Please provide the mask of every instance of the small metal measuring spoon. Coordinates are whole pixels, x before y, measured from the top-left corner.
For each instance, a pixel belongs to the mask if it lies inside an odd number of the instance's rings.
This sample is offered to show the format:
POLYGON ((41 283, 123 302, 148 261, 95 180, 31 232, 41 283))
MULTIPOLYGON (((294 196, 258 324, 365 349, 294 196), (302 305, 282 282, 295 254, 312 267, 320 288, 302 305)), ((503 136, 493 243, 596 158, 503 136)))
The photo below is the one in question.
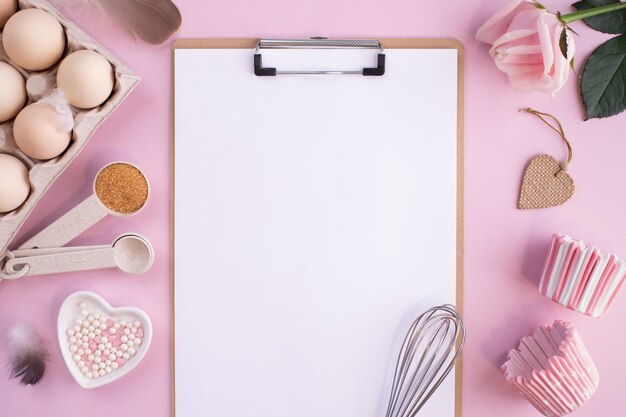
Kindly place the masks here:
MULTIPOLYGON (((2 266, 0 273, 0 278, 10 280, 18 279, 24 276, 42 275, 98 269, 112 268, 116 267, 123 272, 136 275, 146 272, 152 265, 154 258, 154 250, 147 238, 136 234, 121 235, 112 245, 85 247, 65 248, 49 248, 28 250, 28 256, 16 257, 14 252, 6 252, 1 262, 2 266)), ((19 254, 27 251, 15 251, 19 254)))
POLYGON ((127 162, 115 162, 107 165, 100 170, 94 179, 92 195, 76 206, 40 232, 21 245, 19 249, 40 248, 58 248, 62 247, 108 215, 123 217, 129 217, 141 211, 148 201, 150 190, 148 180, 140 169, 127 162), (131 207, 121 211, 120 204, 131 202, 137 203, 131 207), (139 180, 139 184, 130 184, 131 179, 139 180), (119 174, 120 170, 127 174, 119 174))

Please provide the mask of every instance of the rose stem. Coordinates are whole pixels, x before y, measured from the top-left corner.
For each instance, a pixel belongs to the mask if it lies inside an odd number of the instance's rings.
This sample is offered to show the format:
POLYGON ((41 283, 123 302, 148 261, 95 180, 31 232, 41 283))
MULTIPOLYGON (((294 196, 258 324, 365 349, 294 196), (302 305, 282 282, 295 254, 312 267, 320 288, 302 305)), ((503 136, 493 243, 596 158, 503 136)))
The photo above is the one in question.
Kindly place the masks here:
POLYGON ((560 16, 562 21, 566 24, 579 20, 594 16, 612 12, 626 8, 626 2, 622 2, 598 7, 567 14, 560 16))

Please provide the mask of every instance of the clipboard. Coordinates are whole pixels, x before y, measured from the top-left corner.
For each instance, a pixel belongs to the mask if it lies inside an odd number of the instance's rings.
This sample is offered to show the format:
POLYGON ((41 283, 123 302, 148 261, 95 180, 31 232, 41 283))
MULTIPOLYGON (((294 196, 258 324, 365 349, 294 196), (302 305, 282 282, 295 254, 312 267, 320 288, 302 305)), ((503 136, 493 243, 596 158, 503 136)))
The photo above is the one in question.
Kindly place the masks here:
MULTIPOLYGON (((174 196, 176 195, 175 163, 176 159, 176 109, 175 102, 176 90, 175 85, 176 73, 175 56, 177 51, 188 49, 244 49, 250 51, 251 66, 250 70, 255 72, 257 77, 275 77, 295 75, 306 75, 317 76, 321 75, 340 76, 385 76, 385 63, 384 50, 403 49, 455 49, 457 55, 456 135, 456 179, 457 183, 456 192, 456 308, 463 314, 463 250, 464 246, 463 223, 464 215, 463 209, 464 195, 463 186, 464 168, 463 123, 464 84, 463 71, 463 47, 461 43, 452 39, 385 38, 377 40, 377 44, 361 44, 350 46, 351 39, 339 47, 379 48, 380 52, 374 65, 356 69, 337 68, 309 69, 303 72, 286 70, 265 65, 262 55, 264 48, 316 48, 317 41, 326 38, 313 38, 290 44, 281 43, 277 46, 270 43, 263 45, 262 40, 249 38, 239 39, 224 39, 182 39, 174 43, 172 54, 172 113, 171 126, 172 148, 171 171, 171 257, 172 261, 171 272, 171 338, 172 342, 171 371, 171 393, 172 415, 176 415, 176 359, 175 272, 176 268, 175 251, 175 215, 176 205, 174 196)), ((455 368, 455 393, 454 413, 455 417, 461 417, 462 357, 460 357, 455 368)))

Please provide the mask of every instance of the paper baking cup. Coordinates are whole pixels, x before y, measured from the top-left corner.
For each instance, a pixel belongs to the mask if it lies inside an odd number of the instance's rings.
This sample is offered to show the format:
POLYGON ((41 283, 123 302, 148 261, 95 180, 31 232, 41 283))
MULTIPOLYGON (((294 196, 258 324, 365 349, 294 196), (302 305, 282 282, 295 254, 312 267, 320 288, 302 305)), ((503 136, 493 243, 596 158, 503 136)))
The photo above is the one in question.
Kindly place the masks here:
POLYGON ((539 327, 532 336, 521 338, 518 348, 510 351, 502 368, 507 382, 512 385, 540 412, 546 416, 564 416, 574 411, 591 398, 599 384, 599 375, 596 367, 588 353, 574 326, 568 322, 557 320, 551 325, 539 327))
POLYGON ((539 292, 550 299, 566 307, 589 316, 598 318, 603 316, 609 309, 623 284, 626 273, 626 263, 615 255, 602 253, 595 247, 587 246, 581 241, 575 240, 568 236, 558 234, 554 234, 551 246, 549 250, 539 286, 539 292))

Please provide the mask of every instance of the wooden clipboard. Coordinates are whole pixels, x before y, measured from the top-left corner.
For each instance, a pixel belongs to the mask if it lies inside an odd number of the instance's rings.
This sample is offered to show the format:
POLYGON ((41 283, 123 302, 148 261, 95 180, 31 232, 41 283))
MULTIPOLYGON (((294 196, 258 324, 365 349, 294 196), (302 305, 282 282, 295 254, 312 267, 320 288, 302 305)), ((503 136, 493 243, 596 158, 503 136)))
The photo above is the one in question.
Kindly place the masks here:
MULTIPOLYGON (((464 64, 464 46, 456 39, 397 38, 381 38, 380 41, 385 49, 457 49, 457 67, 457 215, 456 224, 457 228, 456 241, 457 252, 456 275, 456 306, 459 312, 463 314, 464 249, 464 64)), ((176 50, 187 49, 248 49, 253 50, 260 40, 255 38, 198 38, 194 39, 179 39, 172 46, 171 128, 170 193, 171 204, 170 217, 171 245, 170 249, 171 265, 170 275, 171 347, 171 413, 173 417, 176 413, 175 348, 175 277, 175 252, 174 248, 175 224, 175 102, 175 57, 176 50)), ((462 417, 462 385, 463 355, 457 361, 455 372, 455 417, 462 417)))

